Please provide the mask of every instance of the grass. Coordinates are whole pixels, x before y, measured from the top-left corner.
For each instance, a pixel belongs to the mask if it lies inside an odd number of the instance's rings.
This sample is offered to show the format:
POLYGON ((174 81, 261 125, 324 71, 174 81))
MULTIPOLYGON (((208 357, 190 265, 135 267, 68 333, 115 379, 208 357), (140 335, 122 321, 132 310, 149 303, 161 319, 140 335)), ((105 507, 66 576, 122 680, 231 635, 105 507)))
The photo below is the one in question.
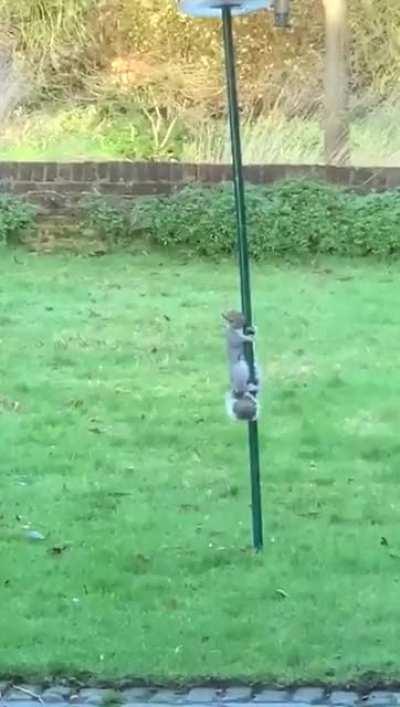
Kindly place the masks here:
POLYGON ((311 265, 263 265, 254 269, 255 310, 259 333, 258 354, 266 376, 261 429, 266 552, 256 557, 251 551, 246 429, 225 419, 223 399, 227 375, 219 312, 236 303, 236 272, 231 262, 219 264, 172 260, 163 255, 115 254, 98 259, 2 252, 0 262, 1 301, 0 392, 1 453, 0 460, 0 553, 0 675, 30 676, 92 674, 105 680, 126 676, 181 682, 197 676, 286 682, 399 680, 400 548, 398 332, 400 321, 399 265, 332 261, 311 265), (27 528, 44 534, 44 542, 26 540, 27 528))
MULTIPOLYGON (((324 162, 324 146, 323 123, 319 117, 304 118, 300 116, 289 119, 278 111, 272 113, 270 117, 243 121, 242 134, 244 160, 248 164, 288 163, 295 164, 320 164, 324 162)), ((362 118, 350 118, 350 129, 351 163, 356 166, 397 166, 400 162, 400 132, 397 105, 388 105, 370 112, 362 118)), ((192 138, 183 144, 182 159, 188 161, 197 161, 229 163, 231 158, 228 126, 206 120, 197 129, 192 138)))
MULTIPOLYGON (((0 138, 0 160, 48 160, 167 159, 171 158, 197 162, 230 162, 230 145, 227 127, 223 121, 203 120, 194 124, 185 122, 183 117, 173 125, 166 118, 155 128, 144 113, 136 108, 127 106, 123 113, 112 105, 92 104, 86 105, 43 106, 41 110, 29 112, 19 107, 9 122, 4 124, 0 138)), ((300 117, 288 119, 277 108, 269 117, 243 123, 243 152, 246 163, 291 163, 314 164, 323 162, 323 133, 320 119, 315 117, 307 119, 300 117)), ((354 118, 351 124, 352 161, 354 165, 395 166, 400 165, 400 129, 398 119, 398 102, 389 102, 362 117, 354 118)))
POLYGON ((15 111, 10 120, 4 125, 0 138, 0 160, 48 160, 61 161, 89 159, 93 160, 170 158, 174 150, 179 150, 180 139, 176 132, 170 131, 169 125, 161 124, 158 131, 153 132, 149 121, 145 114, 135 107, 125 106, 123 112, 111 104, 99 104, 91 103, 87 105, 65 105, 55 106, 50 104, 32 112, 21 107, 15 111))

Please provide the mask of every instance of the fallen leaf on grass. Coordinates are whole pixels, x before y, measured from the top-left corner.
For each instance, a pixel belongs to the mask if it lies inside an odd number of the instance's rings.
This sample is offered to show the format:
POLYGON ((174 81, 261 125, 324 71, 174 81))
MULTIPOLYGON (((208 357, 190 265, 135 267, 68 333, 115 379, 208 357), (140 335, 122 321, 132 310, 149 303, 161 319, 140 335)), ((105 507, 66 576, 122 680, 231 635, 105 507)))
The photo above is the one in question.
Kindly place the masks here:
POLYGON ((68 401, 67 405, 74 408, 79 408, 83 407, 84 403, 84 400, 80 399, 72 399, 68 401))
POLYGON ((104 248, 98 248, 89 252, 88 255, 90 257, 97 257, 106 255, 108 252, 108 250, 104 248))
POLYGON ((105 493, 108 496, 117 498, 122 497, 131 496, 132 494, 131 492, 127 491, 110 491, 105 493))
POLYGON ((150 562, 150 558, 141 553, 139 553, 135 555, 135 559, 143 563, 147 563, 150 562))
POLYGON ((279 597, 284 599, 288 598, 288 595, 286 591, 280 588, 279 588, 275 590, 275 592, 279 597))
POLYGON ((55 556, 60 556, 64 551, 68 549, 68 547, 67 545, 64 545, 60 546, 54 546, 51 548, 50 548, 48 552, 52 555, 55 556))
POLYGON ((308 511, 306 512, 298 512, 297 515, 301 517, 307 518, 307 517, 311 518, 315 518, 319 517, 320 513, 317 511, 308 511))
POLYGON ((20 410, 20 403, 17 401, 12 400, 4 396, 0 395, 0 411, 3 410, 7 412, 19 412, 20 410))

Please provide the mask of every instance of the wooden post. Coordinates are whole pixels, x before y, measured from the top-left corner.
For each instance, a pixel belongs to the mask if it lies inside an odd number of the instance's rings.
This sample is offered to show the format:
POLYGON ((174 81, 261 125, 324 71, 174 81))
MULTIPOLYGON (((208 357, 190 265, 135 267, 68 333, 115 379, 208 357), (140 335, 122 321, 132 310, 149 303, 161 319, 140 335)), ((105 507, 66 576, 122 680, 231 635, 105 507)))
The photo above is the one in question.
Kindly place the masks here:
POLYGON ((350 159, 350 144, 348 104, 349 88, 347 30, 347 0, 323 0, 325 15, 325 40, 326 44, 325 65, 325 158, 326 164, 341 165, 347 165, 350 159))

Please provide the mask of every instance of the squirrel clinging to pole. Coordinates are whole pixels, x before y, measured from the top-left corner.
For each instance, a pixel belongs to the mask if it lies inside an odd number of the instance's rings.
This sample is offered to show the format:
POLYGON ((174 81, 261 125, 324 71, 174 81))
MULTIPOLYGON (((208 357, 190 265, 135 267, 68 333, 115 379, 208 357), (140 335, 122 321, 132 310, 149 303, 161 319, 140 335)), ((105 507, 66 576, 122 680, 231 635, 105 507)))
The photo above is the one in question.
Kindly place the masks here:
POLYGON ((247 326, 245 316, 240 312, 233 310, 222 315, 226 323, 226 336, 231 390, 225 395, 226 409, 229 416, 235 420, 254 421, 258 418, 259 410, 259 403, 257 398, 260 388, 260 378, 258 368, 254 363, 254 380, 252 380, 251 371, 246 355, 246 344, 254 345, 255 329, 247 326))

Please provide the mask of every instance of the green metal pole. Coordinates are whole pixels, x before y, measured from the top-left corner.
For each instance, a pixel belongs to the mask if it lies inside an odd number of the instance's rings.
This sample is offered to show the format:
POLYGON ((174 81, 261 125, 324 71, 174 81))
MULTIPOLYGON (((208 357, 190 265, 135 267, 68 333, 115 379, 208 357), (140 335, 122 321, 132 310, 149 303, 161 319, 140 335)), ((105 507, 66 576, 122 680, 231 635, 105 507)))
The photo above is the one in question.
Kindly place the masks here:
MULTIPOLYGON (((242 310, 248 325, 252 326, 252 313, 249 263, 247 237, 245 199, 239 117, 232 25, 231 7, 222 7, 222 13, 223 31, 229 116, 232 149, 233 175, 236 209, 237 237, 239 261, 241 297, 242 310)), ((258 427, 257 422, 249 422, 248 429, 250 460, 253 534, 253 543, 256 550, 261 550, 263 546, 263 534, 260 471, 258 427)), ((250 369, 251 382, 255 382, 254 354, 253 345, 249 343, 245 348, 245 353, 250 369)))

